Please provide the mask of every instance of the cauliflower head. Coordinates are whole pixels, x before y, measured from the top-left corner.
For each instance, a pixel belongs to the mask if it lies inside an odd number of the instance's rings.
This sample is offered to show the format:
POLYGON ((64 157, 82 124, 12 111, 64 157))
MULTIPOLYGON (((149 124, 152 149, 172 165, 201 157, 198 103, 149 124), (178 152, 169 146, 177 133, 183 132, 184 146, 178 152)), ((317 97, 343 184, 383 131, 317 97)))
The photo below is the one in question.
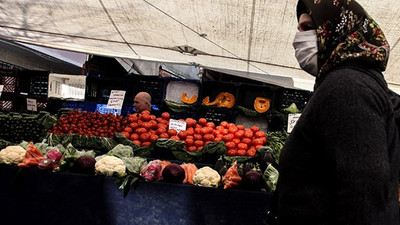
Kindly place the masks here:
POLYGON ((206 166, 201 168, 196 171, 194 176, 193 179, 194 184, 199 186, 212 187, 218 187, 218 185, 221 179, 221 177, 217 171, 208 166, 206 166))
POLYGON ((126 169, 126 167, 122 159, 119 158, 114 156, 108 156, 108 155, 99 159, 95 164, 95 169, 96 173, 105 174, 103 175, 111 176, 115 173, 116 173, 120 176, 121 176, 125 175, 126 169))
POLYGON ((11 164, 16 164, 20 163, 24 159, 26 152, 26 151, 23 147, 19 146, 9 146, 0 151, 0 163, 11 164))

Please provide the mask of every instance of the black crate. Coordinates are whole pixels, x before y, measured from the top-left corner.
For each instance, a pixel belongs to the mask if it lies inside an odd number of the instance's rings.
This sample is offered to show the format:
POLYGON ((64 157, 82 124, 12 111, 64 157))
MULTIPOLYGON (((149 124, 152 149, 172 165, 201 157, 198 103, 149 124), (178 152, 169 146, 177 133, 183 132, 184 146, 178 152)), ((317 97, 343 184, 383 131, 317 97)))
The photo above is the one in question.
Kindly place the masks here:
POLYGON ((26 94, 30 96, 45 97, 47 97, 48 93, 48 82, 49 72, 47 71, 41 71, 26 70, 18 72, 17 87, 17 89, 19 94, 26 94))
POLYGON ((289 106, 294 102, 299 110, 303 110, 306 105, 308 102, 312 94, 313 93, 308 91, 295 89, 279 88, 276 93, 276 98, 275 107, 279 110, 280 110, 289 106))
MULTIPOLYGON (((258 97, 263 97, 267 98, 271 100, 270 104, 272 107, 274 95, 274 88, 270 86, 266 85, 260 85, 241 83, 238 87, 238 92, 237 97, 238 95, 237 103, 236 105, 247 109, 254 110, 254 100, 258 97)), ((272 108, 271 106, 270 109, 272 108)))
POLYGON ((203 118, 207 119, 208 122, 214 122, 215 125, 219 125, 222 121, 233 122, 235 121, 235 114, 236 112, 234 108, 214 107, 201 105, 199 108, 197 115, 197 118, 203 118))
POLYGON ((128 92, 127 93, 125 98, 133 104, 133 100, 137 93, 142 92, 146 92, 150 94, 152 99, 152 104, 157 106, 158 108, 164 99, 164 95, 165 91, 164 92, 165 84, 165 79, 159 76, 143 75, 130 74, 126 79, 127 81, 126 83, 128 92))
POLYGON ((125 84, 126 82, 125 78, 121 77, 116 78, 104 77, 87 77, 86 83, 85 100, 88 101, 96 101, 100 103, 107 103, 108 100, 110 96, 111 91, 114 90, 126 90, 125 84))
POLYGON ((13 110, 14 108, 14 93, 11 93, 5 92, 1 94, 0 101, 0 111, 5 112, 9 112, 13 110))
POLYGON ((10 69, 0 69, 0 84, 3 85, 3 93, 14 93, 16 88, 17 80, 17 75, 16 77, 17 71, 18 70, 10 69))
POLYGON ((210 102, 214 100, 219 93, 223 92, 227 92, 233 95, 237 101, 237 94, 238 86, 234 83, 229 82, 213 81, 203 81, 201 85, 200 93, 200 97, 199 101, 202 101, 205 97, 209 96, 210 102))

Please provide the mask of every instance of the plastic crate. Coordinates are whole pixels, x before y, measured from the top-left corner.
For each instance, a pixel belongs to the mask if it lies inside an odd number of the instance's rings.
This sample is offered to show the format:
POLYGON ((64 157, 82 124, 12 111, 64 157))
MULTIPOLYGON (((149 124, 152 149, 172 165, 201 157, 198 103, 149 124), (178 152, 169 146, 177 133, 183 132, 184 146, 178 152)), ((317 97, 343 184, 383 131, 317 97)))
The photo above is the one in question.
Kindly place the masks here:
POLYGON ((17 88, 20 94, 21 93, 28 94, 29 96, 46 97, 47 97, 48 93, 48 82, 49 72, 47 71, 37 71, 25 70, 27 71, 22 71, 18 72, 17 88))
POLYGON ((7 69, 0 69, 0 84, 3 85, 3 89, 2 92, 5 93, 14 93, 16 88, 17 80, 16 73, 17 75, 17 70, 7 69))
POLYGON ((151 103, 158 106, 162 103, 164 99, 164 95, 165 91, 164 92, 165 84, 165 79, 159 76, 135 75, 128 75, 126 84, 128 85, 127 89, 128 91, 125 98, 133 104, 133 100, 137 93, 142 92, 146 92, 150 94, 152 98, 152 102, 151 103))
POLYGON ((279 110, 280 110, 289 106, 294 102, 299 110, 303 110, 306 105, 308 102, 312 94, 313 93, 308 91, 295 89, 279 88, 276 93, 276 98, 275 107, 279 110))
POLYGON ((203 118, 207 119, 208 122, 214 122, 215 125, 219 125, 222 121, 233 122, 234 122, 235 118, 236 110, 232 108, 215 107, 205 106, 199 106, 200 110, 198 111, 197 118, 203 118))
POLYGON ((2 93, 0 99, 0 111, 7 112, 12 111, 14 108, 14 95, 13 93, 9 93, 5 92, 6 93, 2 93))
POLYGON ((267 98, 271 100, 270 105, 270 111, 271 109, 273 104, 274 92, 274 88, 270 86, 264 85, 262 85, 248 84, 243 83, 238 86, 238 92, 237 97, 238 95, 237 104, 235 105, 243 107, 247 109, 254 110, 254 100, 258 97, 263 97, 267 98))
POLYGON ((190 80, 178 79, 168 78, 170 79, 166 79, 165 86, 165 100, 166 100, 178 103, 183 103, 181 99, 183 93, 186 93, 189 98, 195 95, 199 98, 198 99, 196 103, 201 102, 199 99, 200 85, 200 81, 198 80, 190 80))

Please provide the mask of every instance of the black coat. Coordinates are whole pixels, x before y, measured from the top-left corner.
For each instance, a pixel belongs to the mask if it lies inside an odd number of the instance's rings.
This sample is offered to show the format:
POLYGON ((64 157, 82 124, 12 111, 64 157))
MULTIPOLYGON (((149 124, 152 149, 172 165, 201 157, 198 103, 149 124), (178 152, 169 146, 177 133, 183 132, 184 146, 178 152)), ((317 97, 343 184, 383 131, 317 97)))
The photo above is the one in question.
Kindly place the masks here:
POLYGON ((280 157, 279 202, 280 225, 346 224, 357 225, 386 225, 399 224, 399 194, 398 190, 399 182, 399 141, 397 128, 394 121, 393 110, 387 93, 373 77, 353 68, 341 67, 330 72, 324 76, 323 80, 318 81, 314 93, 289 137, 280 157))

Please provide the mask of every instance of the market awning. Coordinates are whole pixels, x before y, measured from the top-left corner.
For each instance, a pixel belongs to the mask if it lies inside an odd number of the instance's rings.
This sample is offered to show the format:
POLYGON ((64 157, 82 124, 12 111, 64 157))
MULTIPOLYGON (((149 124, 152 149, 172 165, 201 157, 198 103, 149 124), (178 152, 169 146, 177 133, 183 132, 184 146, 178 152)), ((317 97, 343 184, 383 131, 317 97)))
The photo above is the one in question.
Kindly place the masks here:
MULTIPOLYGON (((296 28, 295 8, 297 0, 272 1, 268 0, 242 0, 238 1, 226 0, 205 1, 179 0, 158 1, 154 0, 73 0, 2 0, 0 4, 0 38, 54 48, 119 58, 201 66, 214 69, 234 71, 242 76, 252 78, 253 74, 291 77, 295 81, 305 84, 305 88, 311 88, 313 78, 300 69, 294 57, 292 42, 296 28)), ((396 76, 400 71, 400 51, 397 45, 400 37, 400 4, 395 0, 358 0, 383 29, 391 46, 391 56, 385 76, 393 88, 400 87, 400 76, 396 76)))

